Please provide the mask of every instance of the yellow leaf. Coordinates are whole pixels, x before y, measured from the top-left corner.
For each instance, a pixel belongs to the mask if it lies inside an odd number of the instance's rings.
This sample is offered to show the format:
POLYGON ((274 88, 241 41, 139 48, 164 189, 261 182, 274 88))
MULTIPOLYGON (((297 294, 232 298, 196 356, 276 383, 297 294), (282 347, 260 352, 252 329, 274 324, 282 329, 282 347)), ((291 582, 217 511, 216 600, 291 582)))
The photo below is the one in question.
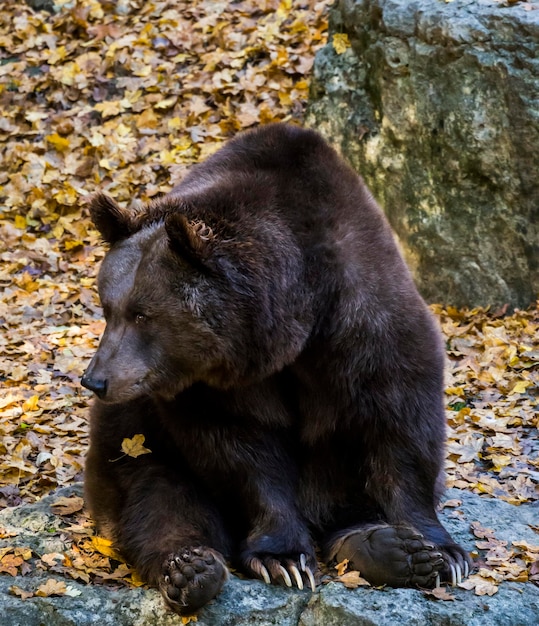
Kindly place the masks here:
POLYGON ((124 109, 121 101, 104 101, 94 105, 94 110, 98 111, 102 116, 103 118, 112 117, 117 115, 121 113, 124 109))
POLYGON ((105 538, 96 536, 92 536, 91 541, 92 545, 96 551, 105 556, 112 558, 116 560, 122 561, 121 557, 118 553, 112 546, 112 541, 105 538))
POLYGON ((195 615, 191 616, 182 616, 181 618, 183 626, 184 625, 188 624, 191 622, 197 622, 197 616, 195 615))
POLYGON ((66 240, 64 243, 64 247, 66 251, 77 248, 83 247, 84 243, 82 241, 78 240, 66 240))
POLYGON ((26 229, 26 220, 23 216, 19 215, 16 215, 14 219, 14 223, 15 227, 22 230, 26 229))
POLYGON ((292 8, 292 0, 281 0, 281 1, 276 12, 277 16, 282 19, 286 18, 290 12, 292 8))
POLYGON ((153 106, 158 109, 166 109, 170 108, 175 105, 178 99, 177 96, 173 96, 166 99, 164 99, 158 102, 153 106))
POLYGON ((525 393, 527 388, 532 384, 531 381, 528 381, 522 380, 518 382, 517 382, 510 393, 511 395, 514 394, 521 394, 525 393))
POLYGON ((344 53, 351 45, 347 34, 343 33, 337 33, 333 35, 332 45, 335 51, 339 55, 344 53))
POLYGON ((135 125, 139 128, 149 128, 153 129, 157 127, 158 121, 159 121, 153 110, 149 108, 139 115, 135 125))
POLYGON ((185 124, 184 120, 177 116, 168 120, 167 125, 167 126, 170 131, 179 130, 183 128, 184 128, 185 124))
POLYGON ((141 455, 151 453, 151 450, 144 448, 145 436, 141 434, 136 434, 132 439, 127 438, 123 439, 122 444, 122 451, 127 455, 136 458, 141 455))
POLYGON ((32 556, 32 551, 30 548, 24 547, 16 547, 15 546, 14 551, 15 556, 19 556, 23 558, 25 560, 29 560, 32 556))
POLYGON ((36 394, 29 398, 23 403, 23 407, 22 407, 24 412, 33 411, 37 410, 38 407, 39 395, 36 394))
POLYGON ((172 150, 162 150, 159 155, 160 163, 165 166, 172 165, 176 163, 177 161, 175 152, 172 150))
POLYGON ((499 472, 505 467, 511 463, 512 459, 511 455, 495 454, 491 454, 489 458, 492 462, 494 471, 499 472))
POLYGON ((46 141, 52 145, 56 150, 60 152, 64 152, 68 150, 70 146, 69 139, 62 137, 57 133, 46 136, 46 141))

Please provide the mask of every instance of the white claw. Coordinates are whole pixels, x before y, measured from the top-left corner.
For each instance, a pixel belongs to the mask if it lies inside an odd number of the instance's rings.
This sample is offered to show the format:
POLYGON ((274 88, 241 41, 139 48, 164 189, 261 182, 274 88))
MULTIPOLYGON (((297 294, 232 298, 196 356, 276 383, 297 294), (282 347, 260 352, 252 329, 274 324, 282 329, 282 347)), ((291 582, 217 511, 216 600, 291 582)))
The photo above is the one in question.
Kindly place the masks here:
POLYGON ((316 591, 316 585, 314 577, 310 568, 306 566, 305 571, 305 572, 309 580, 310 585, 313 593, 316 591))
POLYGON ((468 562, 465 562, 464 565, 464 578, 466 579, 469 575, 470 571, 469 567, 468 562))
POLYGON ((455 587, 457 582, 457 577, 455 567, 452 565, 450 565, 451 573, 451 583, 453 587, 455 587))
POLYGON ((436 576, 436 582, 435 586, 436 588, 440 588, 441 584, 440 576, 438 573, 436 576))
POLYGON ((299 571, 295 565, 291 565, 289 569, 293 576, 299 590, 303 590, 304 584, 303 586, 303 581, 301 575, 299 571))
POLYGON ((463 583, 462 582, 462 572, 461 568, 459 564, 457 564, 456 567, 457 580, 457 584, 463 583))
POLYGON ((306 570, 306 557, 304 553, 300 554, 300 567, 303 572, 307 571, 306 570))
POLYGON ((271 584, 271 579, 268 571, 264 565, 260 563, 260 574, 266 584, 271 584))
POLYGON ((292 587, 292 582, 288 573, 286 569, 281 565, 279 565, 279 568, 281 572, 287 587, 292 587))

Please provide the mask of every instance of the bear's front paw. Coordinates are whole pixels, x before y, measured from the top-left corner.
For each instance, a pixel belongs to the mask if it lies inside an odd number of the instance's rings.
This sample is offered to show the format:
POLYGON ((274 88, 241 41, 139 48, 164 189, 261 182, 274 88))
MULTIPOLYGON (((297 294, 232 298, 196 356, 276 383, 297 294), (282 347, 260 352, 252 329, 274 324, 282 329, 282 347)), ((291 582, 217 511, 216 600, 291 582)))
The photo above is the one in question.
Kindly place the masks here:
POLYGON ((268 584, 283 584, 289 587, 297 586, 302 591, 307 584, 314 593, 316 589, 316 584, 315 577, 318 573, 318 569, 314 557, 301 553, 295 558, 291 555, 287 557, 280 555, 264 554, 252 555, 244 559, 244 565, 245 569, 250 575, 263 580, 268 584))
POLYGON ((211 600, 218 594, 228 577, 228 571, 222 557, 212 549, 203 547, 193 547, 169 555, 163 565, 163 571, 159 587, 161 592, 170 608, 179 614, 186 615, 192 614, 211 600))

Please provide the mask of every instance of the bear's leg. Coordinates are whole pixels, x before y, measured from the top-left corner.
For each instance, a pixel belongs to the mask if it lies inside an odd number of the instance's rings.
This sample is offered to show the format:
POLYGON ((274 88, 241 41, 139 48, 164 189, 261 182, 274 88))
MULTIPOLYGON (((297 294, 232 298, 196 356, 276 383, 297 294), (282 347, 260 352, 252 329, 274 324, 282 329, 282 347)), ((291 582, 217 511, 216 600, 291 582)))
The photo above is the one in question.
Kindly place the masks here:
MULTIPOLYGON (((443 444, 445 436, 443 407, 438 407, 434 399, 429 405, 419 394, 400 405, 401 409, 393 415, 379 411, 376 420, 362 422, 362 430, 356 433, 357 448, 361 453, 347 461, 343 479, 348 481, 349 508, 345 516, 346 521, 326 543, 326 553, 332 559, 349 559, 351 567, 357 568, 368 581, 378 585, 434 587, 439 582, 448 582, 455 585, 469 574, 471 562, 464 549, 455 543, 438 519, 435 509, 441 489, 443 452, 443 444), (348 477, 361 475, 361 482, 348 477)), ((399 390, 385 390, 389 398, 398 398, 399 390)), ((371 402, 372 413, 376 416, 376 404, 371 402)))
POLYGON ((255 438, 251 436, 244 464, 249 470, 243 481, 242 498, 250 529, 246 538, 240 546, 239 565, 248 575, 273 583, 315 590, 315 578, 318 568, 313 542, 306 524, 297 506, 297 470, 292 459, 278 438, 267 434, 265 438, 259 433, 255 438))
POLYGON ((145 580, 159 588, 168 605, 179 614, 191 614, 206 604, 218 594, 228 576, 224 554, 229 551, 228 539, 218 512, 178 476, 171 476, 168 471, 155 467, 145 473, 131 488, 122 514, 118 536, 120 547, 145 580))
POLYGON ((230 541, 226 533, 218 511, 197 492, 182 475, 145 457, 123 459, 114 463, 101 458, 101 463, 96 463, 96 455, 90 453, 87 464, 86 497, 100 532, 106 528, 116 547, 135 568, 143 580, 159 588, 168 606, 179 614, 191 614, 206 604, 218 594, 228 576, 224 555, 230 553, 230 541), (112 498, 112 489, 116 490, 116 497, 112 498), (106 500, 101 499, 106 490, 106 500))

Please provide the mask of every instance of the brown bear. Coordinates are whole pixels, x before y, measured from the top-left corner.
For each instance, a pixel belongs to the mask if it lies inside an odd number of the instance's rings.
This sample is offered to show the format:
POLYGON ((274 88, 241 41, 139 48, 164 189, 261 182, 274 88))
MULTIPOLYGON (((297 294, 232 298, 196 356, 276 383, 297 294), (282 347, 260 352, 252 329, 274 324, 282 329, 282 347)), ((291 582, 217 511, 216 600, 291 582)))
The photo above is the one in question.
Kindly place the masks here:
POLYGON ((130 212, 100 193, 89 204, 93 222, 110 248, 99 271, 98 288, 107 324, 101 343, 81 382, 97 395, 91 418, 91 443, 86 465, 85 494, 96 522, 146 581, 160 589, 167 603, 178 613, 192 613, 217 595, 227 577, 227 561, 249 576, 273 583, 314 589, 318 571, 315 544, 328 565, 345 559, 374 585, 434 587, 440 579, 455 583, 469 572, 469 558, 440 524, 435 509, 442 489, 445 430, 443 399, 443 348, 435 322, 415 287, 384 216, 360 178, 315 131, 275 123, 241 134, 191 171, 172 192, 130 212), (120 454, 122 440, 143 433, 149 453, 136 457, 120 454))

